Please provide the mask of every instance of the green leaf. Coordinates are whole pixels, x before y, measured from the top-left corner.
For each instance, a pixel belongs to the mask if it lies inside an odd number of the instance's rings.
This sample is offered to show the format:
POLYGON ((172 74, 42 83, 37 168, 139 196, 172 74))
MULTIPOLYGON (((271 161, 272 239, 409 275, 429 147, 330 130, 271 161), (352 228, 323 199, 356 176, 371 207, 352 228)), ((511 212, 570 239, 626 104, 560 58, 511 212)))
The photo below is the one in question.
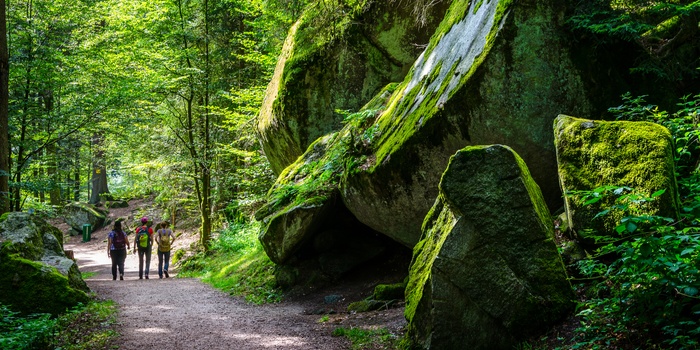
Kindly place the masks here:
POLYGON ((662 190, 657 191, 652 194, 651 197, 654 198, 659 196, 665 193, 666 189, 662 189, 662 190))
POLYGON ((595 197, 587 201, 583 204, 585 206, 593 204, 601 200, 603 198, 601 197, 595 197))
POLYGON ((695 253, 695 249, 691 248, 690 248, 683 250, 680 254, 680 256, 682 256, 693 253, 694 251, 695 253))
POLYGON ((698 289, 694 287, 687 287, 683 289, 683 293, 690 296, 694 296, 698 294, 698 289))
POLYGON ((637 225, 635 224, 631 221, 628 221, 625 227, 628 232, 632 233, 637 229, 637 225))

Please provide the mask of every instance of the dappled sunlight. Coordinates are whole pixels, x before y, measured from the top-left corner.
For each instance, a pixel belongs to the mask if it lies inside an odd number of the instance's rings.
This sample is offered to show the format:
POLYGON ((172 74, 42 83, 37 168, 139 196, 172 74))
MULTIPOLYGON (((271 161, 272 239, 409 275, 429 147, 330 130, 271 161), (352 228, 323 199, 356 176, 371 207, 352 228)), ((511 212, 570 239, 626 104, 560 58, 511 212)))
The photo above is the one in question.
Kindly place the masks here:
POLYGON ((155 327, 150 327, 152 328, 139 328, 135 329, 135 332, 139 333, 154 334, 163 334, 172 333, 172 331, 168 329, 155 327))
POLYGON ((273 335, 268 336, 264 335, 249 333, 242 334, 237 334, 226 337, 250 343, 255 342, 257 346, 274 349, 281 347, 290 348, 288 347, 305 348, 307 344, 302 338, 285 336, 273 335))

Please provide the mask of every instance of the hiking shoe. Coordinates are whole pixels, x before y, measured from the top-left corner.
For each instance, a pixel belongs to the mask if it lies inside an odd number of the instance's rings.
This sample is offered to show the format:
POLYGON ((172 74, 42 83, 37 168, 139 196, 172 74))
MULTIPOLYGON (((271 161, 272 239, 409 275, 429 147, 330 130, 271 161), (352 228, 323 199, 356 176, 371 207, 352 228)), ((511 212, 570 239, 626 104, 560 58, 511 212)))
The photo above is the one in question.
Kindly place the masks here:
POLYGON ((149 279, 149 276, 147 275, 146 274, 145 279, 149 279))
POLYGON ((120 274, 120 280, 123 280, 124 279, 122 274, 121 276, 120 274))
POLYGON ((116 276, 113 276, 113 280, 116 280, 116 276))
POLYGON ((169 278, 169 275, 167 271, 164 271, 165 277, 168 278, 169 278))
POLYGON ((161 279, 164 277, 162 275, 158 277, 161 279))

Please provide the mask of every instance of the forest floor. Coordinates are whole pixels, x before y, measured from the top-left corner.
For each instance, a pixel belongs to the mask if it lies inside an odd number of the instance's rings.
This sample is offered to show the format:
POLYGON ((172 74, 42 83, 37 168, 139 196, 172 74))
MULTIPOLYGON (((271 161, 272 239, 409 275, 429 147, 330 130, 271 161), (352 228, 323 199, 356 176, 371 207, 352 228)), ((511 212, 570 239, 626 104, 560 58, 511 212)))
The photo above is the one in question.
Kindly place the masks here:
MULTIPOLYGON (((357 273, 334 285, 294 294, 275 304, 254 305, 215 289, 197 279, 177 278, 177 270, 170 267, 171 278, 159 279, 157 272, 158 262, 157 255, 153 254, 150 267, 149 280, 138 278, 138 257, 130 252, 126 259, 124 281, 112 280, 111 263, 106 250, 106 236, 111 229, 111 225, 93 232, 90 242, 83 242, 80 235, 66 238, 65 249, 73 250, 82 274, 87 273, 86 282, 99 299, 112 299, 118 306, 116 331, 121 334, 110 347, 121 349, 333 349, 351 349, 351 344, 346 338, 332 336, 333 329, 339 328, 383 329, 401 337, 406 324, 403 314, 403 305, 386 310, 355 314, 346 312, 348 303, 360 300, 369 295, 376 283, 386 283, 380 267, 369 273, 357 273), (337 300, 329 305, 325 300, 337 300)), ((112 222, 119 217, 127 217, 129 223, 139 218, 150 203, 133 200, 128 208, 112 208, 109 215, 112 222)), ((173 250, 189 246, 197 238, 192 234, 183 234, 174 244, 173 250)), ((68 225, 55 223, 64 232, 68 231, 68 225)))

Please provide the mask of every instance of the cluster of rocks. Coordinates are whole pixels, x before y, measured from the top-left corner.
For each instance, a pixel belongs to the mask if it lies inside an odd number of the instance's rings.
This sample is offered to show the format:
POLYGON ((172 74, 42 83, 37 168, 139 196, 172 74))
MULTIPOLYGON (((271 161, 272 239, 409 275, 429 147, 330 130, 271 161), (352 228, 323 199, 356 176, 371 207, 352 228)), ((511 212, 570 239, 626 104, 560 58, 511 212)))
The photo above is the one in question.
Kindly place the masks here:
MULTIPOLYGON (((611 75, 581 64, 585 59, 564 29, 566 3, 538 0, 524 2, 453 0, 428 8, 422 24, 412 21, 407 3, 376 2, 357 13, 348 14, 347 40, 310 43, 316 23, 307 16, 292 28, 260 114, 258 128, 265 151, 279 177, 257 217, 267 223, 259 237, 267 253, 275 263, 290 266, 305 258, 315 258, 322 268, 339 274, 380 254, 386 237, 414 251, 405 294, 408 337, 413 348, 509 349, 519 340, 549 327, 572 311, 574 297, 554 239, 552 213, 564 205, 566 222, 585 245, 588 228, 604 235, 616 218, 604 219, 597 228, 588 224, 601 207, 584 207, 582 201, 562 194, 609 185, 633 187, 645 195, 665 190, 654 205, 643 208, 649 215, 679 216, 670 133, 661 126, 647 123, 593 121, 560 115, 599 116, 623 90, 601 94, 596 82, 609 80, 611 75), (349 117, 332 111, 359 110, 349 117), (414 33, 434 32, 430 40, 414 33), (425 45, 422 53, 407 48, 425 45), (387 16, 371 16, 378 10, 387 16)), ((373 304, 370 298, 357 308, 373 304)))
POLYGON ((0 220, 0 268, 3 272, 0 276, 0 302, 21 313, 49 313, 55 316, 80 303, 87 303, 90 299, 88 295, 89 289, 83 280, 75 261, 66 257, 63 247, 63 233, 38 216, 27 213, 14 212, 4 214, 0 220))

